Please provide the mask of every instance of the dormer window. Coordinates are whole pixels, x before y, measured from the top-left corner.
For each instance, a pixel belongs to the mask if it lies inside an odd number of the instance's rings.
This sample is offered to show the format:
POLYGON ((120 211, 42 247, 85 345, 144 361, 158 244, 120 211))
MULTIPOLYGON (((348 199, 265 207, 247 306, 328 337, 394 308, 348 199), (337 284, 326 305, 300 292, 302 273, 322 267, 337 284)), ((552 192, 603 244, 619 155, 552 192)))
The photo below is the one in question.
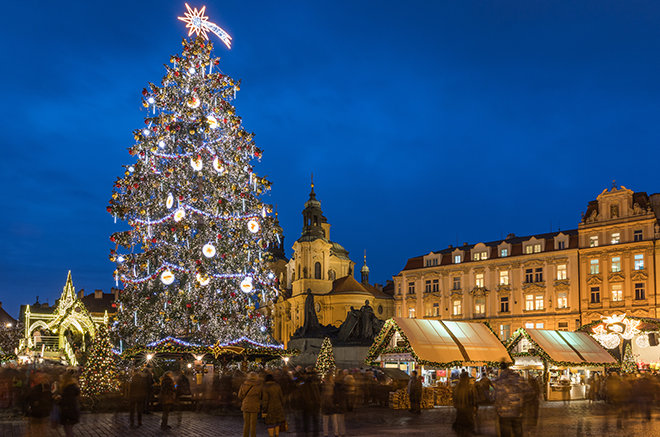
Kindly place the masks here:
POLYGON ((473 260, 475 261, 482 260, 486 260, 487 258, 487 252, 483 251, 484 252, 477 252, 473 253, 473 260))
POLYGON ((502 248, 500 251, 500 256, 503 257, 507 257, 509 255, 509 251, 508 248, 502 248))
POLYGON ((454 254, 454 263, 456 264, 461 263, 462 259, 462 256, 460 254, 456 254, 455 256, 454 254))
POLYGON ((528 244, 525 248, 525 254, 539 253, 542 251, 542 247, 540 243, 536 243, 532 244, 528 244))

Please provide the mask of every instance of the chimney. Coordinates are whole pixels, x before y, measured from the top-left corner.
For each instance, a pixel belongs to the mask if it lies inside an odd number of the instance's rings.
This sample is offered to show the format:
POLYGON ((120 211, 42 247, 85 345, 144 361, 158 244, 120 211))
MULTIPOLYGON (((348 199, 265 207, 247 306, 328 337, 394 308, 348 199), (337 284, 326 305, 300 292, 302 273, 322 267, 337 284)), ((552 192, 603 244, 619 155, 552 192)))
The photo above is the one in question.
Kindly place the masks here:
POLYGON ((95 289, 94 294, 95 299, 102 299, 103 295, 103 293, 102 289, 95 289))
POLYGON ((454 248, 452 247, 454 246, 450 244, 448 247, 450 249, 454 248))
POLYGON ((84 289, 80 289, 78 293, 78 298, 81 299, 85 296, 85 291, 84 289))
POLYGON ((464 241, 463 246, 467 246, 468 244, 469 243, 465 242, 464 241))

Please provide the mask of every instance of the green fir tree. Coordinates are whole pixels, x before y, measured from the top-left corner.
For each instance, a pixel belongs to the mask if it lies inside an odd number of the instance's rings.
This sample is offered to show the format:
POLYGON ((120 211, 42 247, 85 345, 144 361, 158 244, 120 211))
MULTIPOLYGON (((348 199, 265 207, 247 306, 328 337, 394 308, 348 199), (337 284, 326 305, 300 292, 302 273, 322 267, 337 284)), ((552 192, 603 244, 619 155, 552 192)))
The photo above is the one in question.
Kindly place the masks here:
POLYGON ((113 353, 108 328, 104 325, 100 325, 94 338, 85 364, 80 377, 80 384, 82 395, 93 397, 102 394, 115 392, 119 390, 118 372, 115 354, 113 353))
POLYGON ((331 341, 328 337, 325 337, 322 344, 316 363, 316 369, 320 374, 325 375, 331 372, 336 368, 336 364, 331 341))
POLYGON ((621 370, 625 373, 632 373, 637 370, 637 366, 634 359, 630 343, 626 343, 625 350, 621 367, 621 370))

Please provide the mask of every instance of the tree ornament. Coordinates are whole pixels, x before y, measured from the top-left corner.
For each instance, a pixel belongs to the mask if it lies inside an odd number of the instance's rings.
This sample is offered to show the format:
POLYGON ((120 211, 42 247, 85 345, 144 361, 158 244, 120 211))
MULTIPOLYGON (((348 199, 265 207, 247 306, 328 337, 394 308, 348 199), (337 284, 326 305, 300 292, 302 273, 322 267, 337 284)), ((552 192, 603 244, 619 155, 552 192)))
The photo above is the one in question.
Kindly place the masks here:
POLYGON ((213 129, 217 129, 219 126, 219 124, 215 116, 211 115, 208 115, 207 118, 207 123, 208 123, 210 128, 213 129))
POLYGON ((213 161, 213 167, 217 172, 222 174, 224 172, 224 168, 221 164, 219 157, 216 156, 213 161))
POLYGON ((191 163, 192 168, 196 171, 198 171, 202 170, 203 164, 203 162, 201 156, 198 155, 195 159, 191 159, 190 163, 191 163))
POLYGON ((247 222, 248 229, 252 234, 259 232, 260 228, 260 226, 257 220, 256 219, 252 219, 247 222))
POLYGON ((202 251, 204 255, 208 258, 210 258, 214 257, 216 253, 216 249, 214 245, 210 243, 208 243, 203 246, 202 251))
POLYGON ((188 107, 194 109, 198 108, 201 104, 201 102, 198 97, 194 96, 192 96, 192 97, 188 99, 186 103, 188 107))
POLYGON ((197 281, 201 284, 199 285, 205 286, 209 284, 210 282, 210 278, 206 275, 202 275, 199 273, 197 273, 196 276, 197 281))
POLYGON ((175 222, 179 222, 184 219, 186 215, 185 210, 184 208, 178 208, 175 213, 174 216, 174 218, 175 222))
POLYGON ((240 285, 241 290, 245 293, 248 294, 252 292, 253 288, 253 278, 251 277, 245 277, 242 281, 240 285))
POLYGON ((164 271, 163 271, 160 277, 163 284, 168 285, 172 284, 174 282, 175 278, 174 274, 168 269, 164 271))
POLYGON ((172 194, 170 193, 169 193, 166 200, 166 205, 167 209, 171 209, 173 205, 174 201, 174 198, 172 194))

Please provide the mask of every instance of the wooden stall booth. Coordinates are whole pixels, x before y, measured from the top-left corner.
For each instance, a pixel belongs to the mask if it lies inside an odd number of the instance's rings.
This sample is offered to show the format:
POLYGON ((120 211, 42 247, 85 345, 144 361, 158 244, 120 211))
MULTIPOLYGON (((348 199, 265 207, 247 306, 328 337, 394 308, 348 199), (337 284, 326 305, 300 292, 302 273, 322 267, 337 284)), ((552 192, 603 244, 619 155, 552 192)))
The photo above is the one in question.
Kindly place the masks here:
POLYGON ((588 333, 550 330, 530 329, 521 328, 514 333, 506 347, 515 361, 513 369, 523 371, 528 377, 530 373, 538 373, 543 375, 545 396, 547 400, 574 400, 587 398, 588 392, 588 382, 594 372, 603 373, 605 368, 618 367, 618 362, 596 341, 588 333))
MULTIPOLYGON (((425 393, 435 391, 435 395, 423 394, 423 406, 444 405, 450 400, 452 372, 456 377, 461 370, 466 370, 474 377, 479 377, 486 366, 497 366, 501 361, 513 362, 505 347, 488 326, 478 322, 463 322, 421 319, 395 318, 388 319, 383 328, 374 341, 367 355, 367 364, 384 368, 398 368, 409 374, 415 369, 424 379, 425 393)), ((399 406, 401 402, 390 402, 399 406)))

